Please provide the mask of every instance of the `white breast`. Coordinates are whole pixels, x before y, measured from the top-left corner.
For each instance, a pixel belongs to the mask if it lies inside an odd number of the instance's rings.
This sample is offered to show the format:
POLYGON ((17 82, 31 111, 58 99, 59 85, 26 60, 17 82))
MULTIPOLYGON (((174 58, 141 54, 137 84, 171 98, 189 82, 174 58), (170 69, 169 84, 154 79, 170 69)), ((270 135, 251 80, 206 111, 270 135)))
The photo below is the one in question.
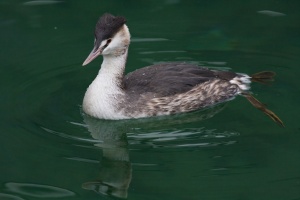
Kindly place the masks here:
POLYGON ((117 86, 113 82, 110 78, 103 75, 98 75, 97 77, 88 88, 85 94, 83 102, 83 111, 89 115, 97 118, 110 119, 124 119, 128 117, 122 115, 121 111, 117 109, 116 105, 117 105, 120 100, 123 94, 117 86))

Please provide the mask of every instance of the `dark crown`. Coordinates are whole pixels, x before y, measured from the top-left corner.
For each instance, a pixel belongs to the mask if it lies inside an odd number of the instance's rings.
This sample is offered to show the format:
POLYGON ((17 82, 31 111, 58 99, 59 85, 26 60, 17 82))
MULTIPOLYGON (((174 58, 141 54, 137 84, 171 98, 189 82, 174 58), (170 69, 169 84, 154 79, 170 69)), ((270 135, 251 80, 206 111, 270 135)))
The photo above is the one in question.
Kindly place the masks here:
POLYGON ((95 36, 96 40, 100 40, 100 42, 103 40, 110 38, 115 34, 116 34, 121 27, 126 23, 126 19, 124 17, 118 16, 114 16, 108 13, 104 13, 99 19, 96 25, 95 32, 95 36))

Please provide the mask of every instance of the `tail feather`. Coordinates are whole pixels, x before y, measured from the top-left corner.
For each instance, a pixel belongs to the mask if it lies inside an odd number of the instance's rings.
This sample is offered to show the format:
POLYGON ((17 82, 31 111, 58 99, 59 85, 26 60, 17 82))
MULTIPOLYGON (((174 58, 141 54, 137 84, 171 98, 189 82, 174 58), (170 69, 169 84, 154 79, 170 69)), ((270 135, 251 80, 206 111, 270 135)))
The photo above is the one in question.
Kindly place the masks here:
POLYGON ((275 74, 276 76, 275 72, 269 71, 263 71, 252 75, 251 78, 252 81, 257 82, 264 84, 270 84, 268 83, 274 80, 274 78, 275 74))
POLYGON ((242 95, 256 108, 260 110, 270 117, 273 121, 274 121, 279 125, 283 127, 284 127, 284 125, 280 118, 273 112, 271 110, 267 109, 265 105, 252 96, 251 94, 247 93, 243 93, 242 95))

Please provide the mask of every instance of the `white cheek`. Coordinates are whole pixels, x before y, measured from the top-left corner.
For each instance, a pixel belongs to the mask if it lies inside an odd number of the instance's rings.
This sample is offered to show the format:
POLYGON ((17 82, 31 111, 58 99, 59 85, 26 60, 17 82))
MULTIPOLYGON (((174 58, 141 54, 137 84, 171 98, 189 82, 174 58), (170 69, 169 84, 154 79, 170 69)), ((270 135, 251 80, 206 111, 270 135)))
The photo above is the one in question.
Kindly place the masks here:
MULTIPOLYGON (((110 44, 102 51, 102 55, 106 55, 110 53, 110 44)), ((101 48, 106 45, 107 41, 108 40, 105 40, 101 42, 100 46, 101 48)))
POLYGON ((114 41, 112 42, 104 49, 102 53, 104 55, 111 54, 115 51, 114 50, 118 48, 118 44, 114 41))
MULTIPOLYGON (((103 55, 114 54, 117 52, 119 52, 119 50, 124 48, 124 44, 123 39, 124 41, 124 34, 123 36, 122 32, 120 32, 116 34, 112 39, 112 40, 108 46, 104 49, 102 53, 103 55)), ((107 41, 105 40, 106 41, 102 41, 101 46, 106 44, 107 41), (104 42, 106 43, 103 43, 104 42)))
POLYGON ((113 50, 112 48, 108 46, 109 47, 107 47, 102 51, 102 55, 105 55, 112 54, 113 50))

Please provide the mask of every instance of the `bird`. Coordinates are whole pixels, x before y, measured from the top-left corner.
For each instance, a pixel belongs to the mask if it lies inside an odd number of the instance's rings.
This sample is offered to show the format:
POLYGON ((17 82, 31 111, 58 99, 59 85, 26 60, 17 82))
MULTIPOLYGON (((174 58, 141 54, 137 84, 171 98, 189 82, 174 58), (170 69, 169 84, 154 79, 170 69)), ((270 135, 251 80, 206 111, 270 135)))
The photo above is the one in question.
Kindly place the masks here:
POLYGON ((266 83, 273 80, 275 73, 271 71, 263 71, 250 76, 244 73, 238 73, 226 70, 217 70, 185 62, 168 62, 156 64, 138 69, 125 75, 124 72, 127 59, 131 36, 124 16, 115 16, 109 13, 104 13, 97 21, 94 34, 94 47, 82 65, 87 65, 97 57, 103 55, 103 61, 100 68, 99 73, 87 89, 83 99, 82 108, 84 113, 94 118, 110 120, 118 120, 151 117, 176 114, 194 111, 212 107, 218 104, 232 100, 238 96, 243 96, 255 107, 260 110, 281 126, 285 126, 280 118, 254 97, 250 91, 250 83, 255 82, 266 83))

